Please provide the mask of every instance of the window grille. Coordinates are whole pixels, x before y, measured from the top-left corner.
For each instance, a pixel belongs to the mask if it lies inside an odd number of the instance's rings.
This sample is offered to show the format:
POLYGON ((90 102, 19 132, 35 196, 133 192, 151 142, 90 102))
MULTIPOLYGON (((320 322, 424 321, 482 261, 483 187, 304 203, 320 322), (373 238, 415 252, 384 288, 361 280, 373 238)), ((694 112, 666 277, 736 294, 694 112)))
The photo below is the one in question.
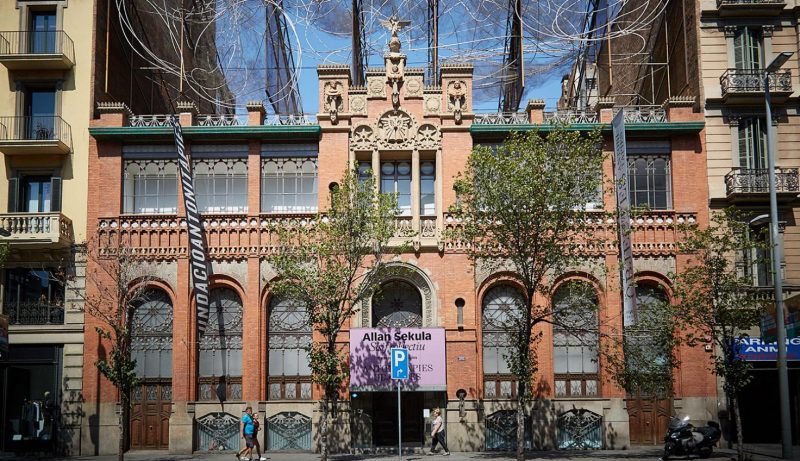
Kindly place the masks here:
POLYGON ((309 353, 308 349, 312 340, 312 335, 306 306, 301 302, 288 298, 273 298, 270 304, 270 308, 268 328, 268 392, 270 400, 279 400, 283 399, 292 400, 300 399, 307 400, 311 399, 311 374, 309 353))
POLYGON ((243 213, 248 211, 247 195, 247 158, 236 158, 234 159, 205 159, 193 160, 195 190, 197 197, 198 205, 200 212, 217 213, 243 213))
POLYGON ((598 375, 598 340, 597 299, 592 287, 587 282, 566 282, 556 291, 552 300, 554 321, 553 333, 555 389, 555 397, 588 397, 597 395, 598 375))
POLYGON ((483 366, 485 385, 484 394, 486 398, 510 398, 516 395, 516 380, 512 374, 508 362, 508 358, 512 352, 513 334, 519 327, 520 312, 525 306, 524 299, 520 292, 510 285, 499 285, 488 290, 483 299, 482 327, 483 349, 483 366))
POLYGON ((141 214, 149 214, 154 213, 173 214, 177 212, 178 166, 176 160, 137 159, 135 160, 126 160, 124 167, 124 202, 123 209, 124 213, 141 214))
POLYGON ((373 305, 372 322, 374 327, 401 328, 419 328, 423 326, 422 300, 418 289, 409 283, 400 281, 392 281, 383 285, 380 290, 373 295, 373 305))
POLYGON ((282 213, 286 212, 299 213, 312 213, 317 211, 317 194, 318 190, 317 169, 317 157, 295 157, 293 158, 262 158, 262 171, 261 194, 262 211, 268 213, 282 213))
POLYGON ((241 400, 242 352, 243 347, 242 334, 242 328, 243 308, 241 299, 235 291, 229 288, 214 288, 211 293, 209 306, 210 310, 209 321, 205 331, 199 335, 199 368, 198 400, 241 400))
POLYGON ((132 334, 131 347, 133 357, 136 361, 136 374, 141 378, 168 378, 172 376, 172 341, 173 307, 167 294, 161 290, 152 289, 147 293, 146 299, 135 307, 132 325, 132 334))

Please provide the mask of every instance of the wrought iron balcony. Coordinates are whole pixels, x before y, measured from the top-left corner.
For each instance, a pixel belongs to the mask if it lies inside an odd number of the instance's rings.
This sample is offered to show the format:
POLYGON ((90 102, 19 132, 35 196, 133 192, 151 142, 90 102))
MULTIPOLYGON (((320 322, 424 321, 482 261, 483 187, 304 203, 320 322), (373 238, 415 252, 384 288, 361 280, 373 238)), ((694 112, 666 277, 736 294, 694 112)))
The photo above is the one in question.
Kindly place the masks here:
POLYGON ((530 124, 527 113, 521 112, 502 112, 500 113, 492 113, 476 114, 474 119, 473 124, 492 125, 511 125, 530 124))
POLYGON ((8 315, 10 325, 62 325, 64 322, 64 303, 56 302, 40 301, 38 302, 11 302, 6 304, 5 309, 8 315))
POLYGON ((720 15, 724 17, 741 16, 746 16, 751 17, 760 15, 763 16, 774 16, 779 14, 784 8, 786 4, 785 0, 717 0, 716 5, 720 15))
POLYGON ((74 44, 71 38, 62 30, 55 31, 10 31, 0 32, 0 60, 9 70, 65 70, 73 67, 75 60, 74 44))
MULTIPOLYGON (((764 70, 752 69, 727 69, 720 78, 721 92, 723 99, 727 100, 733 98, 746 103, 763 102, 763 95, 765 91, 764 70)), ((791 70, 780 70, 769 75, 768 83, 771 96, 775 102, 780 102, 788 97, 793 92, 791 70)))
POLYGON ((62 214, 57 212, 51 213, 14 213, 0 214, 0 227, 9 231, 11 235, 8 237, 0 238, 0 242, 16 245, 50 245, 57 246, 68 245, 73 242, 73 232, 71 220, 62 214))
POLYGON ((0 151, 8 155, 23 154, 68 154, 71 150, 71 127, 59 116, 0 116, 0 151))
POLYGON ((544 117, 546 123, 555 124, 586 124, 597 123, 599 119, 597 112, 588 110, 561 110, 553 112, 545 112, 544 117))
MULTIPOLYGON (((725 175, 726 193, 729 198, 737 197, 764 198, 763 195, 769 193, 769 180, 768 169, 733 168, 729 173, 725 175), (755 193, 756 197, 752 197, 755 193)), ((798 174, 798 168, 776 168, 776 190, 779 195, 789 196, 793 197, 800 193, 800 177, 798 174)))

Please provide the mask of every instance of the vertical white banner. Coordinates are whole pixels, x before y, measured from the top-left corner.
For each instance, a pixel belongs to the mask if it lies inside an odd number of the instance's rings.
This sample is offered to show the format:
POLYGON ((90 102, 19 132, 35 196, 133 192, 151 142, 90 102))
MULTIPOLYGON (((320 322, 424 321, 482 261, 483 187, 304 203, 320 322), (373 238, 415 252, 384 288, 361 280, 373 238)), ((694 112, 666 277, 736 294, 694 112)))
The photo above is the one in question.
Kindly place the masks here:
POLYGON ((635 324, 637 320, 637 311, 631 238, 630 209, 631 211, 628 181, 628 169, 626 147, 624 109, 620 108, 612 122, 614 149, 614 177, 616 188, 617 217, 619 232, 620 260, 620 276, 623 306, 624 325, 629 326, 635 324))

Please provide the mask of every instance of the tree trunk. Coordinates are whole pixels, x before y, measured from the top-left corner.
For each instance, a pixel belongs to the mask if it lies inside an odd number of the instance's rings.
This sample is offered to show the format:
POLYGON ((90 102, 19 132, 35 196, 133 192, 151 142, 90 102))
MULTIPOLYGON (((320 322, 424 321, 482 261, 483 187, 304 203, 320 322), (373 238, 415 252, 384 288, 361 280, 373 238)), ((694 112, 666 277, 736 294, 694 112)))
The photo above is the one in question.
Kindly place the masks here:
POLYGON ((328 406, 329 401, 327 388, 326 390, 326 394, 321 405, 323 405, 320 423, 320 451, 321 461, 327 461, 329 449, 329 439, 328 416, 329 413, 328 406))
POLYGON ((517 404, 517 429, 516 433, 517 451, 517 461, 524 461, 525 439, 525 386, 521 379, 518 383, 517 404))
POLYGON ((745 457, 744 452, 743 442, 742 427, 741 419, 739 409, 739 405, 738 398, 734 393, 731 398, 735 420, 737 436, 737 457, 738 461, 744 461, 745 457))
POLYGON ((119 414, 119 427, 120 437, 118 447, 118 461, 124 461, 124 457, 126 445, 126 437, 127 439, 125 419, 127 416, 126 406, 124 402, 122 402, 121 410, 119 414))

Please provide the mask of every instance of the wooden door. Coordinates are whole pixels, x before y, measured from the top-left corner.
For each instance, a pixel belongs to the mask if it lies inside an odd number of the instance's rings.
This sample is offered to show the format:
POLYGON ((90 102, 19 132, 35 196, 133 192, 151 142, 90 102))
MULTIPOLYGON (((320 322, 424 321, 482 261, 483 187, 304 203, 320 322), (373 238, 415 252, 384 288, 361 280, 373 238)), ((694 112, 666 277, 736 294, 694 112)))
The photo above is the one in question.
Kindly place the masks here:
POLYGON ((146 381, 134 390, 132 398, 130 437, 130 449, 167 449, 169 444, 169 419, 171 411, 171 382, 167 381, 155 382, 146 381))
POLYGON ((672 407, 672 400, 667 398, 661 398, 638 395, 633 396, 629 396, 626 402, 629 418, 629 423, 630 441, 631 445, 657 445, 662 443, 669 423, 672 407))

